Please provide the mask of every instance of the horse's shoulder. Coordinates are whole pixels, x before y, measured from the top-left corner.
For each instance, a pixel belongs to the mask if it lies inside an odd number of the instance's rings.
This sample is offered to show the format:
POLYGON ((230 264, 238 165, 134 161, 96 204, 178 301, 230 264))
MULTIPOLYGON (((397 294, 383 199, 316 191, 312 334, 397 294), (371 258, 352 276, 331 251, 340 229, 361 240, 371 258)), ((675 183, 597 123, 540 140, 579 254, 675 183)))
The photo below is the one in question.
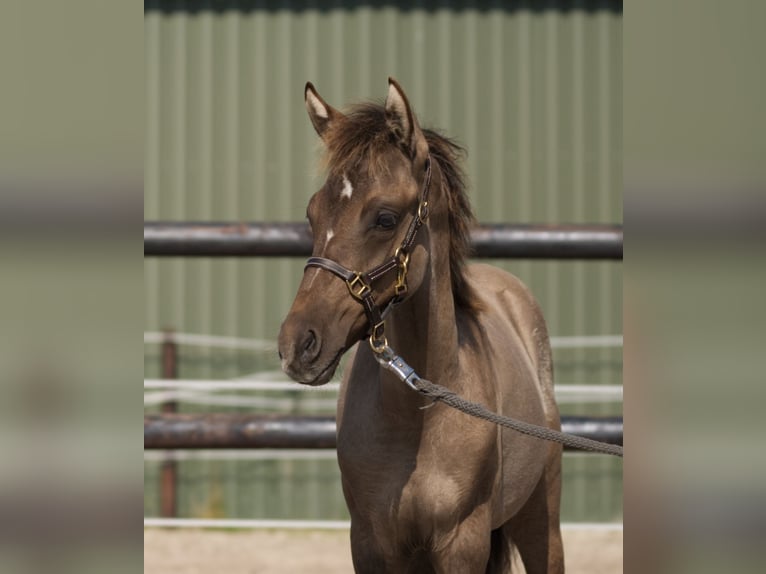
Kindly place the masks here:
POLYGON ((495 266, 477 263, 468 266, 466 276, 476 293, 483 294, 485 298, 494 298, 500 295, 504 300, 509 298, 514 302, 527 304, 537 308, 536 300, 527 286, 516 276, 495 266))
MULTIPOLYGON (((546 324, 541 308, 529 288, 517 277, 499 268, 484 264, 475 264, 471 266, 472 286, 481 297, 482 307, 478 320, 489 332, 488 340, 493 342, 500 351, 499 357, 509 360, 512 365, 509 370, 517 369, 523 361, 523 356, 528 357, 536 386, 542 393, 544 406, 549 421, 554 421, 556 409, 553 393, 551 366, 552 362, 550 346, 546 324)), ((513 398, 517 401, 519 389, 515 388, 513 398)))
MULTIPOLYGON (((475 264, 470 266, 470 271, 467 275, 472 283, 472 287, 481 299, 479 322, 494 330, 493 340, 503 340, 502 333, 513 329, 534 362, 548 362, 550 352, 546 325, 540 306, 529 288, 517 277, 499 268, 484 264, 475 264)), ((503 346, 504 350, 508 348, 507 342, 503 346)))

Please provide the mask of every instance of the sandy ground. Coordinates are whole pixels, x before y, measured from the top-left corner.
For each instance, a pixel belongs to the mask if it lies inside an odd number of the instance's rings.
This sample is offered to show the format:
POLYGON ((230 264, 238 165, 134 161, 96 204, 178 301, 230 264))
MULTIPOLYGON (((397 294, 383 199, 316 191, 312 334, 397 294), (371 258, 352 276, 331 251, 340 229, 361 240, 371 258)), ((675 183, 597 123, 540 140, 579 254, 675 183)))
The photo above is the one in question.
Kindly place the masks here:
MULTIPOLYGON (((161 529, 149 528, 144 532, 144 574, 204 574, 225 572, 229 574, 289 574, 307 572, 314 574, 334 574, 353 573, 351 562, 347 531, 241 531, 237 532, 161 529)), ((622 572, 623 531, 588 531, 566 530, 564 534, 566 568, 567 574, 613 574, 622 572)), ((524 571, 519 563, 513 572, 524 571)))

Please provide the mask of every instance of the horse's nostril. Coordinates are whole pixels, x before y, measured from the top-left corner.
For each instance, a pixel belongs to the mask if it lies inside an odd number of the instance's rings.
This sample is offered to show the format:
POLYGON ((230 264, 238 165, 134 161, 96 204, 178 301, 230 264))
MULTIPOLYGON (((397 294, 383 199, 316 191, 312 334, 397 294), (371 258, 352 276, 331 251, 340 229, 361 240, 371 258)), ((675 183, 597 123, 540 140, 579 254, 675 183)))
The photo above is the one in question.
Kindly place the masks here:
POLYGON ((306 334, 301 347, 301 361, 306 365, 308 365, 314 361, 319 353, 321 346, 316 334, 314 330, 309 330, 306 334))
POLYGON ((309 351, 315 345, 316 341, 316 336, 314 330, 309 330, 308 335, 304 344, 303 351, 309 351))
POLYGON ((283 354, 282 356, 281 350, 278 350, 278 356, 281 361, 283 358, 283 354))

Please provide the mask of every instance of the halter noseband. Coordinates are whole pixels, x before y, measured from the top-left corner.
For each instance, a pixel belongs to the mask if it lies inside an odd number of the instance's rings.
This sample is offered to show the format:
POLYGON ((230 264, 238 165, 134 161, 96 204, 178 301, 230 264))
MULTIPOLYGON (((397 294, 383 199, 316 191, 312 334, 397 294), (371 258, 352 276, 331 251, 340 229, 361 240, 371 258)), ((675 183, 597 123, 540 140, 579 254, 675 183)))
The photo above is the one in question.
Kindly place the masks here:
POLYGON ((420 200, 415 217, 410 224, 403 240, 392 256, 379 265, 365 272, 353 271, 334 261, 323 257, 310 257, 303 268, 316 267, 328 271, 344 280, 351 295, 362 304, 371 327, 369 340, 372 350, 378 354, 388 345, 384 333, 384 319, 393 307, 403 300, 407 292, 407 275, 411 249, 418 231, 428 215, 428 199, 431 177, 431 158, 429 153, 426 159, 426 173, 420 200), (380 278, 394 269, 398 270, 394 297, 388 302, 383 310, 376 304, 372 294, 372 284, 380 278))

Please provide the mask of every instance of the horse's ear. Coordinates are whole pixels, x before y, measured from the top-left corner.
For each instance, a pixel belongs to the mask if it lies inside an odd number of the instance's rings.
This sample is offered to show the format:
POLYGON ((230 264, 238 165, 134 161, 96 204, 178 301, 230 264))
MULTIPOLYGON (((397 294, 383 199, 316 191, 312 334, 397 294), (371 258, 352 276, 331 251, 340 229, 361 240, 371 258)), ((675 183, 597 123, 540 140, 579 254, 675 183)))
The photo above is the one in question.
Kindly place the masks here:
POLYGON ((388 125, 403 148, 413 160, 417 158, 424 159, 428 152, 428 145, 404 92, 396 80, 389 77, 389 88, 385 106, 388 125))
POLYGON ((304 93, 305 103, 310 119, 316 131, 320 137, 325 137, 323 135, 332 122, 344 117, 343 114, 325 102, 318 93, 311 82, 307 82, 304 93))

